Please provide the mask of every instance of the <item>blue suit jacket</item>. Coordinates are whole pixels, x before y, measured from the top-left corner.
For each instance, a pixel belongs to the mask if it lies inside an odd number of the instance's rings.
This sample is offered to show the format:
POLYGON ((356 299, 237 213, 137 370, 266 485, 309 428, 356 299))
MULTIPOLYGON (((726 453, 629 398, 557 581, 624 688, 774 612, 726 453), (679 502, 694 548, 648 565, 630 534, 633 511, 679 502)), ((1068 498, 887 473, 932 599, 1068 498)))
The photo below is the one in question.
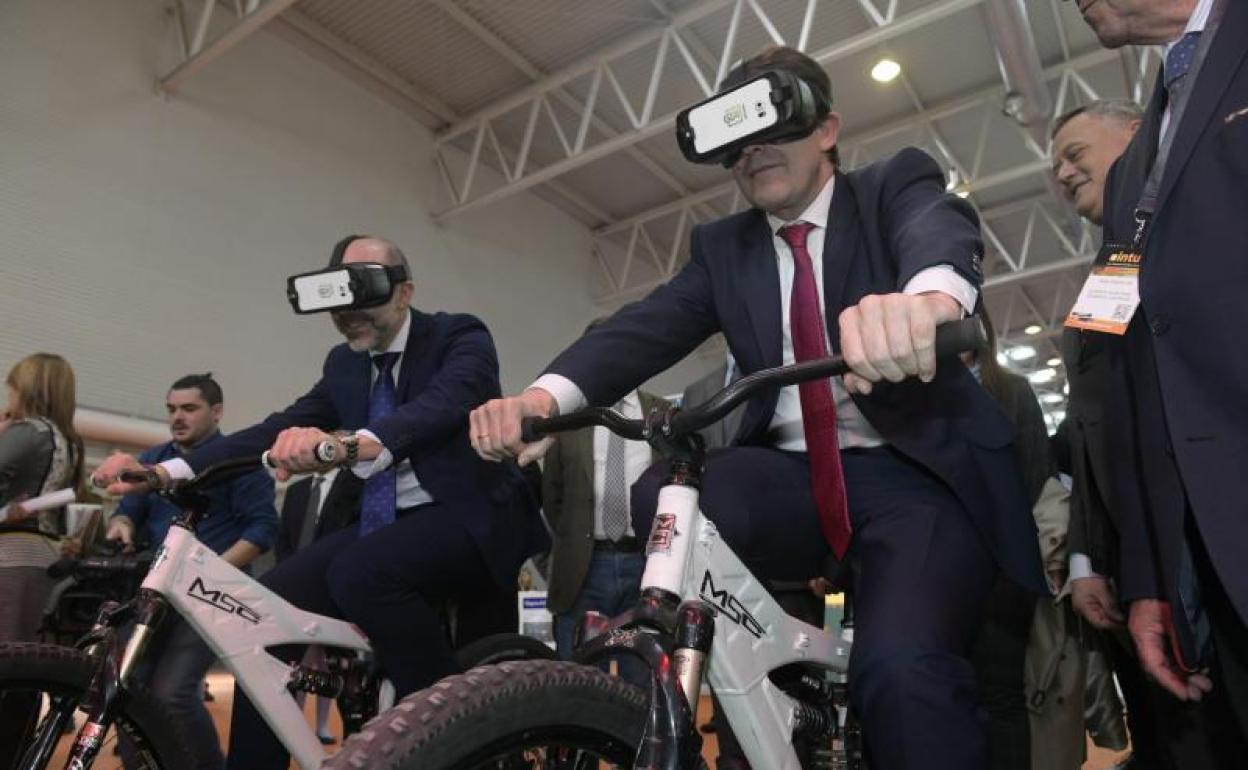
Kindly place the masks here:
MULTIPOLYGON (((781 290, 776 255, 764 212, 754 209, 694 228, 690 261, 674 279, 640 301, 627 306, 570 347, 547 370, 575 381, 592 404, 612 404, 629 390, 680 360, 713 333, 722 331, 739 366, 745 374, 782 364, 781 290)), ((869 397, 853 397, 863 414, 889 443, 942 478, 959 497, 1008 575, 1022 585, 1044 592, 1035 528, 1010 446, 1015 433, 1007 418, 961 363, 944 363, 933 382, 879 383, 869 397)), ((839 347, 839 313, 866 295, 896 292, 921 269, 947 263, 975 285, 981 282, 978 220, 968 205, 945 192, 943 173, 934 161, 920 150, 906 149, 892 158, 846 174, 838 172, 823 257, 826 320, 833 347, 839 347)), ((737 437, 738 444, 763 444, 779 395, 773 391, 750 402, 737 437)))
POLYGON ((497 583, 512 586, 524 558, 547 546, 547 538, 530 491, 515 465, 483 462, 471 448, 468 437, 468 415, 472 408, 500 395, 497 357, 489 331, 477 318, 468 315, 426 314, 412 309, 408 343, 400 364, 396 391, 399 407, 392 416, 369 424, 368 414, 372 361, 368 352, 354 353, 344 342, 329 351, 321 378, 310 391, 281 412, 192 454, 187 461, 196 472, 227 458, 263 453, 283 429, 299 426, 330 430, 367 428, 376 434, 397 462, 409 459, 420 484, 449 511, 459 516, 481 550, 497 583))
MULTIPOLYGON (((1115 398, 1108 399, 1106 419, 1112 445, 1115 504, 1121 520, 1122 591, 1124 598, 1176 598, 1186 496, 1216 570, 1241 617, 1248 617, 1248 560, 1243 558, 1243 545, 1248 539, 1248 516, 1244 511, 1243 478, 1248 465, 1248 301, 1248 55, 1248 3, 1228 1, 1219 30, 1196 81, 1164 171, 1157 208, 1144 243, 1140 287, 1141 304, 1125 337, 1109 338, 1115 398)), ((1138 133, 1107 178, 1104 235, 1106 242, 1131 242, 1135 228, 1133 212, 1155 156, 1164 104, 1159 82, 1138 133)))

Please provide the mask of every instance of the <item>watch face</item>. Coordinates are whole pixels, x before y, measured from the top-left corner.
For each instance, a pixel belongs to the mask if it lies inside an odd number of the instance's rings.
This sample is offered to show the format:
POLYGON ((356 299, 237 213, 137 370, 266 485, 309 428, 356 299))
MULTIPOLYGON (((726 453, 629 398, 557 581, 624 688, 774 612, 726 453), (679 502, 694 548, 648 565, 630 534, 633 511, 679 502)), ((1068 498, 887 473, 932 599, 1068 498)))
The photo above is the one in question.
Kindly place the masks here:
POLYGON ((332 463, 336 459, 337 453, 337 449, 335 443, 330 440, 326 440, 319 443, 316 448, 316 452, 317 459, 324 463, 332 463))

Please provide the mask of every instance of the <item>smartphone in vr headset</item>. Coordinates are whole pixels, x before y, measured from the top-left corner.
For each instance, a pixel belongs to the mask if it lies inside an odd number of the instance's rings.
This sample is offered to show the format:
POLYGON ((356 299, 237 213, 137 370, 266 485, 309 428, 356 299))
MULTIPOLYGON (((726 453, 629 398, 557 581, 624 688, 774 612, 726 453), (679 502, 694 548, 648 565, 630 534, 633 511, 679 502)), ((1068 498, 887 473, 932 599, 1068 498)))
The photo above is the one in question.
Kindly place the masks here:
POLYGON ((830 107, 813 87, 792 73, 774 69, 679 112, 676 122, 677 143, 686 159, 699 164, 719 163, 727 167, 733 166, 745 147, 756 144, 780 143, 810 136, 830 107))
POLYGON ((333 266, 317 271, 288 277, 287 296, 294 311, 299 314, 366 309, 384 304, 392 297, 396 286, 411 279, 404 265, 384 265, 377 263, 357 262, 333 266))

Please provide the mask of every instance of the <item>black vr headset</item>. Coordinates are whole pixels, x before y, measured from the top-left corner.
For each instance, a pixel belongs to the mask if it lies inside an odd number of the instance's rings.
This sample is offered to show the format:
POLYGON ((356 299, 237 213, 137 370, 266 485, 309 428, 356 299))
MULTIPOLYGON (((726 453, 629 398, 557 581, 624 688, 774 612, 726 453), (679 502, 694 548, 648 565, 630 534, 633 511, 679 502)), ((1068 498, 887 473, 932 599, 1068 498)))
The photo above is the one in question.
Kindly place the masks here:
POLYGON ((351 235, 336 244, 328 268, 317 271, 292 276, 287 279, 287 297, 294 311, 299 314, 306 314, 330 311, 345 311, 365 309, 382 305, 390 300, 396 287, 411 278, 405 265, 387 265, 363 262, 343 264, 343 255, 349 244, 366 236, 351 235))
POLYGON ((735 164, 744 148, 751 145, 790 142, 810 136, 830 111, 832 102, 817 89, 791 72, 780 70, 771 70, 742 83, 725 87, 721 92, 679 113, 676 122, 677 142, 686 159, 699 164, 719 163, 728 169, 735 164))

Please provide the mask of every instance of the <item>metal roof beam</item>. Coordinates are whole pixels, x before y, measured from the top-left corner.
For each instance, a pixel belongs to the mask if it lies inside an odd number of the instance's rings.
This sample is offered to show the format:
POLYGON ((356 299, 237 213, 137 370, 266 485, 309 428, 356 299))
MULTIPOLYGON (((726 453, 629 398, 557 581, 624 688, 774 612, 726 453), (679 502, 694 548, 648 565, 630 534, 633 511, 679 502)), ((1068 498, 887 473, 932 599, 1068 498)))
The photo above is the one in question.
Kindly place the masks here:
MULTIPOLYGON (((532 80, 542 80, 546 75, 524 56, 504 40, 487 28, 477 19, 452 0, 432 0, 433 4, 510 63, 532 80)), ((659 163, 637 147, 630 147, 627 151, 630 156, 666 186, 678 195, 689 195, 691 191, 659 163)), ((583 114, 587 106, 575 98, 564 87, 553 89, 552 94, 557 100, 576 114, 583 114)), ((590 125, 608 137, 615 136, 620 132, 600 118, 591 114, 590 125)), ((614 218, 604 215, 598 218, 601 224, 613 222, 614 218)), ((560 192, 567 197, 570 191, 563 187, 560 192)))
MULTIPOLYGON (((732 0, 713 0, 692 7, 676 15, 668 26, 634 35, 600 53, 480 111, 472 117, 450 128, 439 137, 440 146, 469 133, 483 136, 491 120, 527 104, 548 99, 553 90, 591 73, 604 73, 612 79, 611 61, 647 45, 658 44, 645 101, 647 106, 653 104, 662 80, 659 76, 671 40, 682 33, 679 28, 732 4, 732 0)), ((435 220, 456 215, 502 199, 669 130, 675 123, 675 111, 659 117, 652 117, 644 107, 640 114, 632 113, 633 130, 588 147, 582 146, 570 148, 565 157, 539 169, 532 169, 487 192, 476 194, 465 184, 459 191, 457 204, 437 215, 435 220)), ((880 26, 825 47, 811 54, 815 60, 824 63, 857 54, 893 38, 980 4, 985 0, 943 0, 880 26)), ((762 16, 763 9, 753 0, 735 0, 737 14, 746 2, 755 15, 762 16)), ((732 49, 734 35, 730 34, 724 48, 725 55, 732 49)), ((467 170, 465 180, 472 174, 467 170)))
POLYGON ((218 0, 203 0, 195 20, 195 30, 188 36, 185 23, 186 9, 183 0, 175 0, 174 7, 183 41, 183 60, 174 68, 157 80, 157 88, 163 93, 173 93, 188 79, 244 41, 268 22, 292 6, 297 0, 247 0, 245 6, 240 7, 241 12, 222 34, 210 42, 205 41, 218 0))

